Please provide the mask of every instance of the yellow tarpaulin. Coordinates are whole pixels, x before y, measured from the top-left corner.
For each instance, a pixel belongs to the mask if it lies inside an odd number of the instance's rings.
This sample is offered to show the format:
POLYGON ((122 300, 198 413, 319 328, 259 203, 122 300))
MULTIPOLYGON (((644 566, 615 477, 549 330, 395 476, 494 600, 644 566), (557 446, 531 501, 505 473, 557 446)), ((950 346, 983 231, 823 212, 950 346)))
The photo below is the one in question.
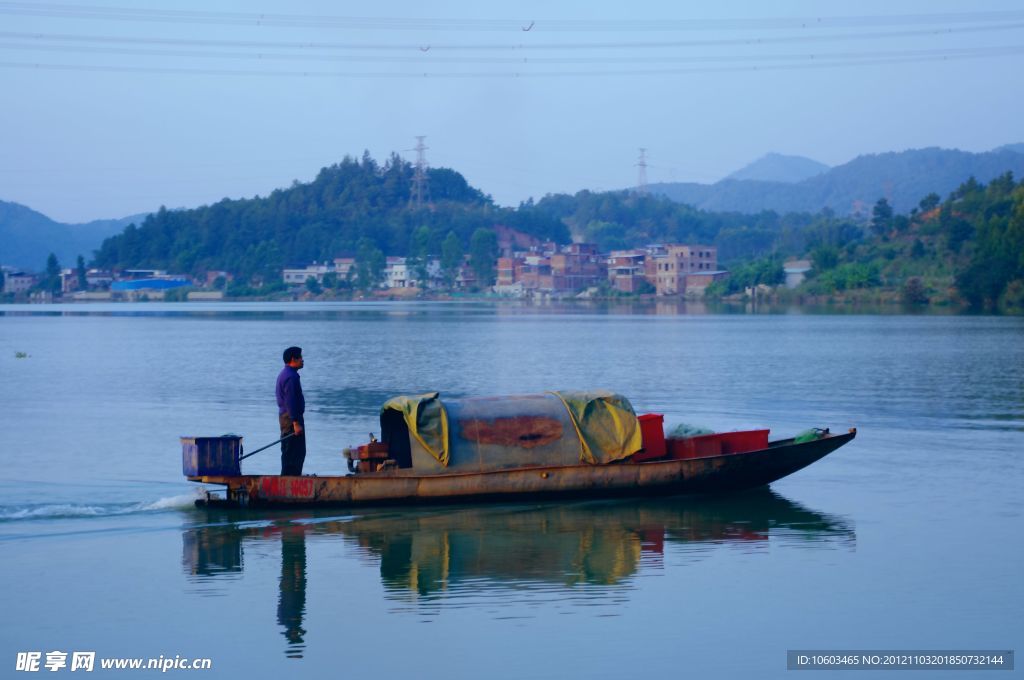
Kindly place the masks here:
POLYGON ((437 392, 426 394, 394 397, 383 405, 381 412, 391 409, 401 412, 411 435, 419 442, 421 446, 443 465, 447 467, 449 459, 448 422, 446 411, 437 392))
POLYGON ((582 445, 581 460, 594 464, 602 464, 628 457, 642 448, 642 438, 638 419, 629 401, 624 396, 604 391, 582 392, 565 391, 553 392, 564 404, 573 422, 582 445))

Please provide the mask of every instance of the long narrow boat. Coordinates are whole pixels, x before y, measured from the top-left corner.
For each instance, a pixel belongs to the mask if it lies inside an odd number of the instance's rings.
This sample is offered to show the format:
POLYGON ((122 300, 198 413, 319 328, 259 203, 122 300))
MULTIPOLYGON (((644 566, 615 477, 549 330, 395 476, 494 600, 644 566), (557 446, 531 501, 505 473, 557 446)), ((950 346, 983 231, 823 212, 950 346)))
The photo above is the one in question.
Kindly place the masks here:
POLYGON ((774 441, 765 449, 676 460, 672 459, 604 465, 540 466, 506 470, 441 474, 407 474, 400 470, 338 476, 312 476, 290 477, 267 475, 205 475, 188 477, 189 481, 226 486, 226 496, 219 498, 212 494, 197 501, 198 505, 214 507, 266 507, 343 506, 440 502, 462 502, 640 495, 705 494, 734 491, 767 485, 799 470, 822 458, 854 438, 857 430, 841 434, 827 433, 814 441, 795 443, 793 439, 774 441))
POLYGON ((769 442, 767 430, 725 433, 683 438, 664 437, 661 415, 635 415, 625 398, 607 393, 554 393, 497 399, 440 400, 437 394, 391 399, 381 411, 382 440, 344 451, 354 474, 339 476, 241 475, 238 460, 241 447, 223 438, 184 438, 185 474, 190 481, 227 487, 223 497, 210 492, 196 504, 213 507, 294 507, 467 502, 636 495, 707 494, 734 491, 767 485, 807 466, 854 439, 856 429, 840 434, 818 429, 812 435, 769 442))

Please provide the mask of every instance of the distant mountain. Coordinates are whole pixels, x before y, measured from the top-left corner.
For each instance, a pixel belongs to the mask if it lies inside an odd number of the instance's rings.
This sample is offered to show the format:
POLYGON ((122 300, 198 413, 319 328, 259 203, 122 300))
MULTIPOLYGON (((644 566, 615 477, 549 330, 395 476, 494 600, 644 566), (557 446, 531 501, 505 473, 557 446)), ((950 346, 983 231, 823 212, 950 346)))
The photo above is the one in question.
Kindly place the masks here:
POLYGON ((829 170, 829 166, 805 157, 769 153, 730 175, 725 179, 736 180, 747 180, 792 183, 796 183, 821 174, 829 170))
POLYGON ((879 198, 887 197, 897 212, 909 212, 925 195, 934 192, 943 197, 972 176, 983 184, 1010 170, 1017 177, 1024 176, 1024 154, 1004 148, 990 152, 976 153, 936 148, 921 149, 860 156, 849 162, 797 183, 728 179, 709 185, 691 183, 649 184, 650 192, 709 211, 734 211, 751 214, 767 210, 779 212, 816 212, 827 207, 842 215, 855 212, 858 208, 868 211, 879 198))
POLYGON ((992 151, 998 152, 1003 151, 1012 151, 1012 152, 1024 154, 1024 143, 1017 143, 1013 144, 1007 144, 996 148, 992 151))
POLYGON ((92 257, 93 251, 99 248, 104 239, 120 232, 130 223, 141 223, 147 215, 141 214, 118 219, 98 220, 82 224, 69 224, 57 222, 40 213, 20 204, 0 200, 0 263, 32 271, 43 271, 49 252, 54 252, 63 266, 73 267, 80 253, 88 262, 92 257))

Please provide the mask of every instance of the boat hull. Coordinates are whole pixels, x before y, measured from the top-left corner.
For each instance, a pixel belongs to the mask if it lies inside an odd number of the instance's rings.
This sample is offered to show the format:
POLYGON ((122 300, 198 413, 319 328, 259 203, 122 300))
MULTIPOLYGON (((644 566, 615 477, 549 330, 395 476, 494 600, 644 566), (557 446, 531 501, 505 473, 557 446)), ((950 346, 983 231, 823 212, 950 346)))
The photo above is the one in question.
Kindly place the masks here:
POLYGON ((467 502, 640 495, 703 494, 727 492, 763 486, 782 478, 822 458, 854 438, 856 430, 843 434, 830 434, 817 440, 798 444, 790 440, 771 443, 768 448, 749 452, 687 459, 614 464, 534 467, 494 471, 417 475, 408 470, 339 476, 306 476, 296 477, 265 475, 215 476, 189 477, 190 481, 227 486, 226 498, 208 497, 197 501, 197 505, 216 507, 260 507, 347 506, 467 502))

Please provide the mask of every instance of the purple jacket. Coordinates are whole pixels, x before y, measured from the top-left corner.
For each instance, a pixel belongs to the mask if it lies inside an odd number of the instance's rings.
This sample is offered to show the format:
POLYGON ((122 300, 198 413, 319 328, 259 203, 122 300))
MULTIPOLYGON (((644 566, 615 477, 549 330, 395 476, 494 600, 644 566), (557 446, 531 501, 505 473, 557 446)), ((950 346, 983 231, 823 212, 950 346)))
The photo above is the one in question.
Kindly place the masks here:
POLYGON ((303 418, 305 403, 298 371, 291 367, 286 365, 278 376, 276 384, 276 397, 280 415, 287 413, 292 420, 304 426, 303 418))

